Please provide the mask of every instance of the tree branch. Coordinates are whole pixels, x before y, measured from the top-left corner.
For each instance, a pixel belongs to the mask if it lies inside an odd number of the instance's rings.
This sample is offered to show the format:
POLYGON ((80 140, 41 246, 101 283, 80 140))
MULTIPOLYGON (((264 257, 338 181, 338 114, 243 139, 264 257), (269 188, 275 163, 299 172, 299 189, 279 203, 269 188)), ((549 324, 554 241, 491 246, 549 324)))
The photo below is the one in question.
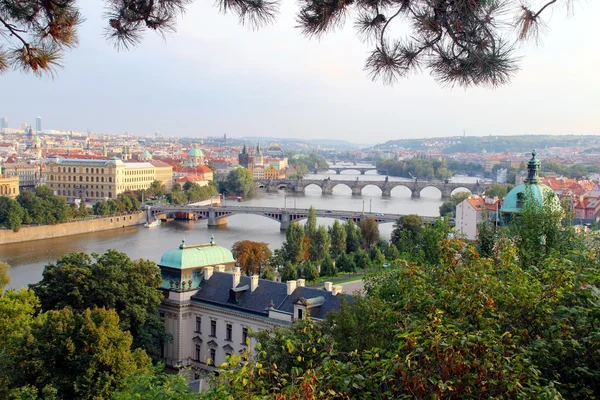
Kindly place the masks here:
POLYGON ((23 32, 19 30, 18 30, 13 26, 5 21, 4 19, 0 17, 0 21, 11 33, 14 36, 20 40, 26 48, 29 53, 30 46, 29 42, 27 42, 24 38, 20 36, 18 32, 23 32))

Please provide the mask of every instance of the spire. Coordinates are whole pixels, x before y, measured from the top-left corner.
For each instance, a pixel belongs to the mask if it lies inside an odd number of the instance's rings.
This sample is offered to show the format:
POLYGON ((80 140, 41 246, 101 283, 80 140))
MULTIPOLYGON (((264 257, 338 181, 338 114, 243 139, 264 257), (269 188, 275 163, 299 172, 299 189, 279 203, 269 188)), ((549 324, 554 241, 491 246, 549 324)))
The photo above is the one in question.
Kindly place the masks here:
POLYGON ((260 145, 260 141, 257 142, 256 153, 258 155, 262 155, 262 150, 260 145))
POLYGON ((247 144, 245 143, 242 150, 241 154, 245 154, 244 155, 248 153, 247 144))
POLYGON ((185 247, 185 238, 182 238, 181 245, 180 244, 179 248, 182 249, 185 247))
POLYGON ((536 152, 534 149, 532 152, 532 157, 529 161, 527 167, 528 172, 527 177, 525 180, 525 183, 532 184, 538 184, 540 180, 538 174, 540 167, 540 161, 536 159, 536 152))

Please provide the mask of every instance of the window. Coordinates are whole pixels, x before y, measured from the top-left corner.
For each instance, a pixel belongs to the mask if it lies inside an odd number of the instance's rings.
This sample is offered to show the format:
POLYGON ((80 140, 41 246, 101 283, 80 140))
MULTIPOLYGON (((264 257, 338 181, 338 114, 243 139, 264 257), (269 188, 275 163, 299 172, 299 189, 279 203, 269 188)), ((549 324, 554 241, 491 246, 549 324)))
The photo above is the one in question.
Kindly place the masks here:
POLYGON ((247 327, 243 327, 242 332, 242 344, 246 345, 245 344, 247 343, 248 335, 248 329, 247 327))
POLYGON ((301 320, 303 316, 303 311, 302 309, 298 309, 298 319, 301 320))
POLYGON ((201 333, 201 318, 202 317, 198 316, 196 318, 196 327, 195 332, 201 333))
POLYGON ((216 351, 215 349, 211 349, 210 352, 210 356, 209 365, 210 365, 214 366, 215 364, 216 351))
POLYGON ((216 337, 216 320, 211 320, 211 329, 210 336, 215 337, 216 337))
POLYGON ((232 324, 227 324, 226 329, 226 339, 227 341, 231 341, 232 339, 232 324))
POLYGON ((200 359, 201 348, 200 344, 196 344, 195 347, 195 360, 199 361, 201 358, 200 359))

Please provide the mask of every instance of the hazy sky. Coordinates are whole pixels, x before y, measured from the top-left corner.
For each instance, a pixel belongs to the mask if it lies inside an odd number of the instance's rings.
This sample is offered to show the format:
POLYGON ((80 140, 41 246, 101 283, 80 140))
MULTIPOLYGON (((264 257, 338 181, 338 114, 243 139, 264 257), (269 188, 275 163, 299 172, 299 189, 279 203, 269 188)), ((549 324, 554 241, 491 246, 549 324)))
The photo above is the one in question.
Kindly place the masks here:
POLYGON ((294 26, 295 2, 286 0, 277 24, 254 32, 238 24, 235 15, 220 15, 211 1, 197 1, 181 19, 176 33, 164 40, 152 32, 147 33, 141 45, 127 52, 117 52, 103 37, 102 1, 81 1, 86 19, 80 30, 80 46, 68 54, 55 80, 14 72, 0 76, 0 116, 8 116, 10 127, 17 127, 22 122, 34 124, 36 115, 42 116, 44 128, 55 129, 91 130, 102 133, 150 134, 156 132, 181 136, 266 136, 345 139, 357 143, 369 143, 401 138, 461 135, 465 131, 469 135, 544 133, 600 134, 600 45, 598 41, 597 17, 600 13, 600 1, 582 1, 576 8, 574 17, 566 18, 562 10, 545 15, 550 29, 540 46, 526 45, 519 49, 522 69, 509 85, 498 89, 474 88, 466 89, 441 87, 425 72, 399 81, 393 88, 371 81, 362 68, 370 47, 358 41, 351 24, 319 41, 306 39, 294 26))

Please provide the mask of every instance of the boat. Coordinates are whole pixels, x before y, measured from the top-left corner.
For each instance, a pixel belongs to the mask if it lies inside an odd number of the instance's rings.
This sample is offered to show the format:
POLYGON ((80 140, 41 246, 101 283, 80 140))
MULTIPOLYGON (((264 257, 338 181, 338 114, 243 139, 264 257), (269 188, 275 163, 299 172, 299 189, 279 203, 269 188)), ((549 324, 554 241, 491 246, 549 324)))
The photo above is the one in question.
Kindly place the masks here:
POLYGON ((155 220, 145 223, 144 227, 148 228, 157 227, 161 225, 161 220, 159 219, 155 219, 155 220))

